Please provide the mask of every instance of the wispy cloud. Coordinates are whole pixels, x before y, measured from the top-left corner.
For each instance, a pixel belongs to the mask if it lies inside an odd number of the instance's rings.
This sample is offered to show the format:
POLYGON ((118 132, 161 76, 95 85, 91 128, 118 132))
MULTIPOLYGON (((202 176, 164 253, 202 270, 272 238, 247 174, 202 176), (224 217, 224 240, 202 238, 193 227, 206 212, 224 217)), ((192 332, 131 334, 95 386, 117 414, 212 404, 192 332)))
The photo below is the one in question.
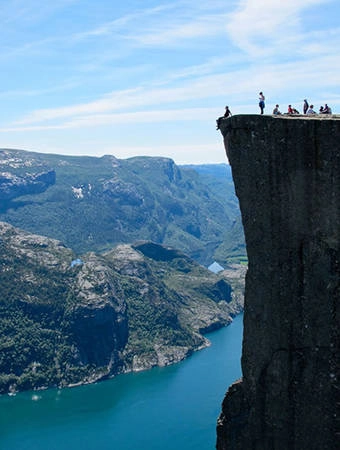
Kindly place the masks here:
MULTIPOLYGON (((186 44, 194 45, 195 40, 226 35, 226 12, 216 5, 217 11, 213 9, 214 4, 204 8, 199 2, 187 2, 175 1, 153 7, 136 9, 133 13, 123 14, 112 20, 105 21, 87 29, 82 26, 77 27, 76 22, 68 29, 63 29, 62 34, 58 28, 49 30, 44 27, 42 33, 37 35, 31 31, 24 38, 11 45, 3 44, 0 56, 2 60, 15 58, 19 56, 23 57, 53 54, 62 56, 72 52, 83 69, 92 66, 92 71, 96 61, 109 62, 120 58, 124 59, 133 49, 170 47, 181 48, 186 44), (84 62, 78 61, 81 54, 84 62), (86 54, 88 62, 85 64, 86 54)), ((19 29, 22 25, 21 20, 30 17, 34 22, 34 12, 35 0, 29 0, 26 7, 23 8, 14 20, 15 14, 10 15, 15 22, 15 26, 19 29)), ((78 0, 59 0, 54 7, 41 9, 40 16, 48 15, 59 8, 76 2, 78 0)))
POLYGON ((52 2, 41 2, 41 0, 27 0, 23 2, 22 0, 8 0, 2 5, 0 15, 2 24, 10 24, 14 22, 19 23, 22 25, 33 24, 41 21, 54 14, 58 11, 78 2, 79 4, 79 0, 55 0, 52 2))
POLYGON ((138 9, 132 13, 127 14, 119 17, 111 21, 105 22, 94 28, 82 31, 73 35, 71 39, 77 40, 81 40, 94 37, 103 36, 110 36, 118 32, 126 32, 129 24, 136 25, 145 24, 145 20, 149 18, 155 17, 159 18, 159 13, 164 13, 174 8, 174 4, 164 4, 156 7, 149 8, 145 9, 138 9))
POLYGON ((75 80, 68 80, 64 83, 57 85, 53 85, 43 89, 28 89, 26 90, 20 89, 4 91, 0 91, 0 98, 4 99, 7 98, 13 98, 17 97, 19 98, 30 97, 45 96, 54 93, 70 91, 76 87, 80 83, 75 80))
POLYGON ((142 29, 125 37, 139 46, 166 46, 181 43, 181 45, 185 44, 186 39, 192 42, 193 39, 204 38, 226 34, 226 28, 225 24, 226 20, 226 14, 218 14, 214 15, 209 15, 199 16, 174 23, 171 21, 155 24, 149 29, 142 29))
POLYGON ((264 85, 274 101, 275 97, 285 96, 288 102, 298 97, 298 91, 303 96, 308 94, 306 90, 306 81, 308 81, 308 90, 317 89, 321 97, 324 90, 320 86, 320 78, 328 91, 338 85, 338 74, 340 70, 340 63, 339 58, 329 55, 322 57, 311 58, 302 65, 298 65, 293 62, 284 62, 280 64, 263 64, 261 72, 256 64, 248 67, 247 71, 238 69, 227 73, 209 74, 182 81, 178 86, 166 85, 161 87, 147 86, 142 86, 131 89, 115 91, 91 102, 81 103, 59 108, 53 108, 36 110, 4 128, 13 130, 54 129, 90 127, 112 123, 153 122, 177 120, 202 119, 211 120, 218 112, 214 106, 209 107, 203 106, 206 100, 215 98, 215 104, 228 103, 237 104, 242 111, 242 105, 246 105, 255 100, 257 91, 264 85), (185 107, 194 100, 196 104, 194 107, 185 107), (320 65, 318 71, 313 70, 316 64, 320 65), (163 107, 154 109, 155 105, 163 107), (328 67, 333 67, 331 72, 328 67))
POLYGON ((29 131, 50 130, 94 127, 99 126, 117 124, 146 123, 150 123, 176 121, 192 121, 193 117, 197 120, 209 120, 217 111, 213 108, 182 108, 178 109, 157 110, 109 114, 93 114, 73 117, 68 120, 53 124, 28 125, 0 128, 0 132, 19 131, 29 131))
POLYGON ((298 48, 297 44, 305 39, 304 33, 308 31, 303 28, 303 12, 311 6, 329 3, 332 0, 286 0, 283 2, 277 2, 270 0, 241 0, 238 8, 230 14, 227 29, 234 43, 251 57, 255 58, 288 52, 293 48, 293 44, 298 48))

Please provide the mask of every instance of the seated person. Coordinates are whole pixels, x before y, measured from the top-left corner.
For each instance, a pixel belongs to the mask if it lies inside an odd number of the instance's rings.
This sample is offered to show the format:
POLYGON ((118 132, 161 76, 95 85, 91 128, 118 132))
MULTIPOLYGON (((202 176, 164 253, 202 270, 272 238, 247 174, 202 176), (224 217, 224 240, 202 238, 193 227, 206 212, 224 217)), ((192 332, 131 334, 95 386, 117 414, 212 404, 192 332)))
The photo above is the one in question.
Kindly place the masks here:
POLYGON ((288 105, 288 114, 293 114, 293 109, 291 105, 288 105))
POLYGON ((271 114, 276 115, 281 115, 281 112, 279 110, 279 106, 277 103, 274 109, 273 108, 273 113, 271 114))
POLYGON ((316 114, 316 113, 313 108, 314 108, 314 105, 310 105, 309 109, 307 111, 307 115, 312 115, 316 114))
POLYGON ((228 106, 225 107, 225 112, 223 116, 218 118, 216 121, 216 130, 218 130, 220 126, 221 120, 224 118, 228 118, 226 117, 232 116, 232 114, 228 106))
POLYGON ((331 114, 332 112, 330 107, 326 104, 325 105, 322 112, 324 114, 331 114))

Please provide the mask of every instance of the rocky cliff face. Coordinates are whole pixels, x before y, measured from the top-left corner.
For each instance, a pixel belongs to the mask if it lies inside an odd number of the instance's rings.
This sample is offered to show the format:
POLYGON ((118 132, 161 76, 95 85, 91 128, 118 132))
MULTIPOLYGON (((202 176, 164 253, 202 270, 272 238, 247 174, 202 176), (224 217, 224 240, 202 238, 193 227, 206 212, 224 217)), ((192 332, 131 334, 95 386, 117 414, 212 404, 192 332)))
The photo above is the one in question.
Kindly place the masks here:
POLYGON ((243 378, 230 387, 224 400, 217 428, 217 449, 270 450, 338 449, 339 385, 339 308, 340 284, 340 118, 327 118, 244 116, 235 116, 224 121, 221 127, 240 205, 245 233, 249 264, 246 280, 242 366, 243 378))
POLYGON ((1 149, 0 152, 0 211, 6 208, 6 202, 22 196, 42 193, 50 186, 56 183, 56 174, 54 170, 50 168, 39 158, 34 160, 31 153, 1 149), (20 154, 25 154, 23 159, 20 154))
POLYGON ((72 251, 56 240, 32 234, 17 229, 0 221, 0 392, 29 389, 55 385, 62 386, 85 382, 90 382, 118 372, 122 364, 119 354, 128 340, 128 328, 126 306, 122 290, 117 288, 117 278, 114 270, 99 258, 91 254, 74 265, 75 257, 72 251))
POLYGON ((231 292, 231 288, 222 275, 215 275, 179 251, 148 242, 137 243, 133 246, 127 244, 118 246, 104 254, 86 253, 79 258, 59 241, 20 230, 0 221, 0 393, 50 386, 64 386, 91 382, 124 372, 141 370, 156 366, 164 366, 182 359, 210 343, 201 333, 229 324, 231 317, 242 309, 242 302, 231 292))

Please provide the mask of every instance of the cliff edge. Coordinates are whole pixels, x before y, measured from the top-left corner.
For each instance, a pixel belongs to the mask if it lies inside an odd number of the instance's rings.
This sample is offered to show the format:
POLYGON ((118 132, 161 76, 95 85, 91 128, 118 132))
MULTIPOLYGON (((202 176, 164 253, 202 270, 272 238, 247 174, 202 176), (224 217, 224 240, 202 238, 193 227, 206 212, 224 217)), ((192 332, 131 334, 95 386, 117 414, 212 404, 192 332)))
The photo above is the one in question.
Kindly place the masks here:
POLYGON ((239 199, 247 247, 249 266, 246 278, 242 364, 243 378, 230 387, 224 400, 217 427, 217 449, 273 450, 325 450, 338 448, 339 432, 339 308, 340 284, 340 117, 319 118, 240 115, 224 120, 221 127, 227 153, 232 169, 236 192, 239 199))

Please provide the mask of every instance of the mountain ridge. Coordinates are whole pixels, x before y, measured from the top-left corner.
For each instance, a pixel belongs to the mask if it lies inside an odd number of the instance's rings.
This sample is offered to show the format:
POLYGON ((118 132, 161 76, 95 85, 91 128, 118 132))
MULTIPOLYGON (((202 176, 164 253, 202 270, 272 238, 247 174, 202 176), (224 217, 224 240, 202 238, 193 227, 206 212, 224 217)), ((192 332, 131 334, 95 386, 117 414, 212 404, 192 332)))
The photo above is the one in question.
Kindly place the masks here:
POLYGON ((22 229, 61 240, 78 254, 90 251, 104 251, 119 243, 128 243, 140 239, 144 239, 181 249, 202 264, 208 267, 215 259, 223 265, 230 261, 240 261, 246 257, 242 227, 233 225, 240 222, 238 203, 231 185, 209 175, 202 175, 192 168, 179 167, 170 158, 138 157, 121 160, 109 155, 101 157, 76 157, 3 149, 0 153, 0 219, 22 229), (23 184, 42 173, 51 174, 48 182, 38 191, 23 189, 23 184), (10 191, 10 179, 12 179, 12 193, 7 193, 7 197, 1 195, 5 190, 10 191), (238 241, 238 246, 229 246, 230 241, 238 241))

